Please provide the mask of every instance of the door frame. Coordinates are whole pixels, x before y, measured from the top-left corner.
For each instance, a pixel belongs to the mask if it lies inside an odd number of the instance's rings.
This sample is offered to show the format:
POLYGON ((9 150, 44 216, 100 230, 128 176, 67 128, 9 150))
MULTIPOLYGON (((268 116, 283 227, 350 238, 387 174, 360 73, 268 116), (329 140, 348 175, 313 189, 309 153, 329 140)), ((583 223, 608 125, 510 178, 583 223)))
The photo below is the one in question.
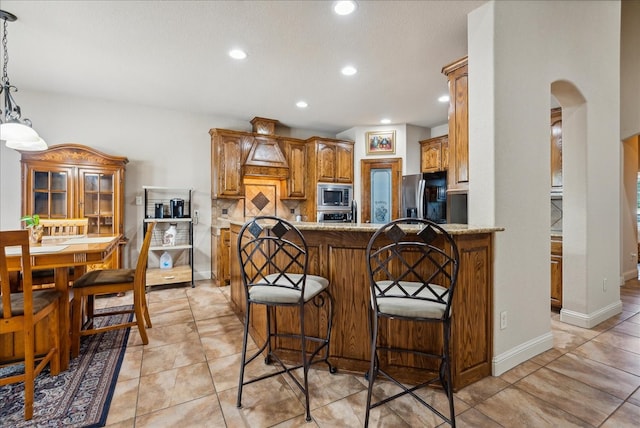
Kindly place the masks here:
POLYGON ((381 159, 363 159, 360 161, 361 179, 361 215, 360 222, 365 223, 371 223, 371 196, 370 192, 371 186, 371 171, 375 169, 391 169, 392 183, 391 220, 401 218, 400 211, 401 184, 402 170, 402 158, 383 158, 381 159))

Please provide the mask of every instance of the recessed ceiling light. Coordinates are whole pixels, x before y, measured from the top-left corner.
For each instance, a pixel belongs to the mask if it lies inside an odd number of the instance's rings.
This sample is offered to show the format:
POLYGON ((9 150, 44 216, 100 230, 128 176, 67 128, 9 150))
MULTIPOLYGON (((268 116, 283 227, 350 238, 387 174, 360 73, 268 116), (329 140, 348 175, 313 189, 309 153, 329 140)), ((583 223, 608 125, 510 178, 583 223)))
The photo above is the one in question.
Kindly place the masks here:
POLYGON ((308 106, 307 102, 301 100, 296 103, 296 106, 299 108, 304 108, 308 107, 308 106))
POLYGON ((346 66, 342 68, 341 73, 346 76, 351 76, 356 74, 357 73, 357 69, 355 67, 351 66, 346 66))
POLYGON ((443 95, 438 98, 438 100, 439 102, 444 103, 449 102, 450 98, 449 95, 443 95))
POLYGON ((231 58, 238 59, 245 59, 247 56, 246 52, 242 51, 244 50, 236 49, 232 49, 234 50, 229 51, 229 55, 231 58))
POLYGON ((355 11, 357 7, 357 2, 350 0, 343 0, 334 2, 333 7, 334 12, 339 15, 348 15, 355 11))
POLYGON ((391 120, 387 118, 383 118, 385 119, 381 119, 380 122, 382 124, 390 124, 391 122, 391 120))

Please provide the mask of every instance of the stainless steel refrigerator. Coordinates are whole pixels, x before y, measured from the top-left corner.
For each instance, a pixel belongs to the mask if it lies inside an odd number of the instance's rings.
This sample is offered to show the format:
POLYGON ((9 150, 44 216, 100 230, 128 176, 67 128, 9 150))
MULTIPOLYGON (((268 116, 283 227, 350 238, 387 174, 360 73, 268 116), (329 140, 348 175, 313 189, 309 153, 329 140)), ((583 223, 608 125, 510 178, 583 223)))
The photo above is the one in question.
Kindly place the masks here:
POLYGON ((402 208, 401 215, 406 217, 417 218, 423 218, 431 220, 437 223, 447 223, 447 193, 446 172, 438 172, 436 173, 431 173, 408 175, 402 177, 402 208))

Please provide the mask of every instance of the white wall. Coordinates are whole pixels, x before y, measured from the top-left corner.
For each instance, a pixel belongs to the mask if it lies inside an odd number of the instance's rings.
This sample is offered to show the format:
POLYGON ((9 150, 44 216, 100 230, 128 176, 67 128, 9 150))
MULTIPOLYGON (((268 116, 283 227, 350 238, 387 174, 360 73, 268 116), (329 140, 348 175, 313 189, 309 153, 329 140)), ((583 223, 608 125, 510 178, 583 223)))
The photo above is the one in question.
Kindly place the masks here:
MULTIPOLYGON (((210 177, 211 171, 210 128, 218 128, 251 131, 250 117, 243 121, 136 105, 115 103, 103 100, 48 93, 29 92, 21 89, 15 96, 25 116, 31 119, 34 127, 50 146, 65 143, 76 143, 92 147, 108 154, 127 157, 129 161, 126 167, 125 186, 125 233, 130 241, 125 250, 125 265, 134 266, 142 240, 143 206, 135 206, 135 196, 143 196, 142 185, 193 188, 193 208, 200 210, 199 224, 195 228, 195 279, 210 279, 211 237, 211 205, 210 177)), ((0 229, 22 228, 19 220, 21 212, 20 154, 1 143, 0 154, 0 229)), ((283 128, 282 132, 288 136, 305 139, 315 135, 332 137, 312 130, 283 128)))
POLYGON ((449 134, 448 133, 448 123, 444 123, 446 124, 439 125, 431 128, 431 135, 429 136, 433 138, 449 134))
MULTIPOLYGON (((580 158, 565 162, 564 237, 564 267, 571 278, 584 278, 568 286, 579 292, 569 294, 563 314, 571 322, 589 325, 620 310, 618 281, 620 269, 620 211, 619 68, 620 2, 550 2, 522 1, 518 2, 491 2, 472 12, 468 18, 470 162, 469 223, 503 226, 506 231, 496 234, 494 274, 494 374, 500 374, 552 345, 549 322, 550 268, 549 217, 549 104, 551 83, 558 80, 571 80, 588 101, 585 108, 577 109, 586 119, 582 137, 580 158), (500 330, 499 317, 502 310, 508 313, 508 328, 500 330), (584 193, 572 199, 569 195, 580 194, 579 180, 584 184, 584 193), (608 278, 609 288, 603 292, 603 278, 608 278)), ((573 138, 581 138, 573 131, 573 138)))
MULTIPOLYGON (((201 212, 199 224, 195 228, 195 270, 197 279, 210 278, 210 215, 211 211, 210 192, 210 137, 207 131, 213 127, 227 127, 235 129, 249 129, 251 125, 247 122, 240 122, 184 112, 172 111, 133 105, 119 104, 100 100, 47 93, 38 93, 20 90, 16 96, 24 115, 31 119, 34 127, 50 146, 63 143, 77 143, 92 147, 108 154, 125 156, 130 160, 126 167, 125 190, 125 234, 131 240, 125 249, 125 264, 133 267, 141 243, 143 207, 135 205, 135 196, 142 195, 142 185, 194 188, 193 206, 201 212)), ((0 189, 0 228, 20 228, 20 154, 2 145, 0 152, 0 189)))

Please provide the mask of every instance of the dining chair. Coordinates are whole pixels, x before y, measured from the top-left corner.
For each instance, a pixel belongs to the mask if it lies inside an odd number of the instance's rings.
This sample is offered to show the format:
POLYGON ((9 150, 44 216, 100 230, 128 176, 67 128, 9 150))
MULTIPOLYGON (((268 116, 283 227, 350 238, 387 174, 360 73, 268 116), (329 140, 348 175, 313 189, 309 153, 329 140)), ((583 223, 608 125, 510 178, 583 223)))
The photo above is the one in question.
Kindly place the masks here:
POLYGON ((88 234, 88 218, 67 218, 65 219, 40 219, 40 223, 43 227, 45 236, 61 236, 84 235, 88 234))
POLYGON ((0 378, 0 386, 21 382, 24 382, 24 409, 25 421, 33 418, 35 379, 49 363, 51 376, 60 373, 60 352, 59 310, 62 293, 53 289, 33 290, 31 282, 31 266, 29 250, 29 234, 27 230, 0 231, 0 333, 7 344, 11 341, 15 350, 15 354, 10 361, 0 361, 0 367, 24 363, 24 369, 8 376, 0 378), (20 270, 23 278, 23 292, 11 293, 10 289, 7 254, 7 247, 20 247, 21 266, 20 270), (36 325, 44 326, 38 336, 42 343, 36 344, 36 325))
POLYGON ((452 386, 450 347, 452 305, 458 276, 459 264, 459 252, 453 239, 442 227, 428 220, 412 218, 402 218, 381 226, 370 239, 365 253, 370 285, 369 319, 371 347, 370 367, 366 377, 369 383, 364 427, 368 426, 371 409, 408 394, 455 428, 454 400, 452 386), (401 361, 412 354, 417 358, 426 358, 434 361, 434 375, 424 374, 428 378, 417 381, 417 385, 407 386, 397 379, 402 371, 401 361), (448 417, 415 393, 418 389, 439 384, 443 389, 449 404, 449 413, 448 417), (399 393, 381 398, 376 390, 379 401, 372 403, 374 385, 380 374, 400 389, 399 393), (423 332, 440 336, 441 340, 422 340, 402 334, 402 327, 408 323, 424 323, 423 332), (438 329, 427 329, 426 324, 437 325, 438 329), (424 345, 436 342, 439 346, 428 348, 424 345))
POLYGON ((302 234, 294 225, 283 219, 273 216, 259 216, 244 224, 239 233, 237 244, 237 251, 246 300, 243 340, 237 402, 237 407, 241 407, 243 386, 284 373, 287 373, 305 396, 306 421, 311 421, 309 400, 308 373, 310 365, 323 362, 328 365, 330 373, 336 373, 336 368, 328 361, 333 313, 333 298, 328 290, 329 280, 319 276, 308 274, 309 254, 307 244, 302 234), (265 306, 266 316, 266 337, 264 342, 254 354, 247 358, 247 349, 252 306, 265 306), (320 308, 327 303, 327 334, 323 337, 309 336, 305 330, 305 310, 310 304, 320 308), (272 342, 281 338, 300 340, 300 362, 286 365, 279 354, 272 349, 272 342), (245 381, 245 367, 263 353, 266 349, 265 364, 276 363, 280 366, 277 371, 254 378, 245 381), (298 315, 299 332, 278 331, 277 314, 282 311, 285 317, 298 315), (291 371, 303 368, 303 380, 301 384, 291 371), (294 314, 285 312, 287 307, 295 310, 294 314))
MULTIPOLYGON (((39 223, 43 226, 44 236, 61 237, 69 236, 86 235, 88 230, 88 218, 68 218, 64 219, 40 219, 39 223)), ((32 284, 37 286, 37 288, 50 288, 54 287, 54 271, 51 269, 34 270, 32 274, 32 284)), ((82 274, 86 271, 83 267, 69 267, 69 278, 71 282, 82 274)))
POLYGON ((89 271, 73 282, 73 299, 71 305, 72 314, 71 337, 71 355, 74 357, 78 356, 80 347, 80 337, 128 327, 137 326, 143 343, 148 345, 148 338, 145 327, 145 322, 148 329, 152 327, 145 294, 147 262, 152 235, 156 222, 149 222, 138 258, 135 269, 106 269, 89 271), (123 293, 133 290, 133 308, 124 310, 107 309, 99 314, 95 313, 94 296, 110 294, 123 293), (98 327, 94 325, 94 318, 118 314, 135 314, 135 320, 111 325, 98 327))

